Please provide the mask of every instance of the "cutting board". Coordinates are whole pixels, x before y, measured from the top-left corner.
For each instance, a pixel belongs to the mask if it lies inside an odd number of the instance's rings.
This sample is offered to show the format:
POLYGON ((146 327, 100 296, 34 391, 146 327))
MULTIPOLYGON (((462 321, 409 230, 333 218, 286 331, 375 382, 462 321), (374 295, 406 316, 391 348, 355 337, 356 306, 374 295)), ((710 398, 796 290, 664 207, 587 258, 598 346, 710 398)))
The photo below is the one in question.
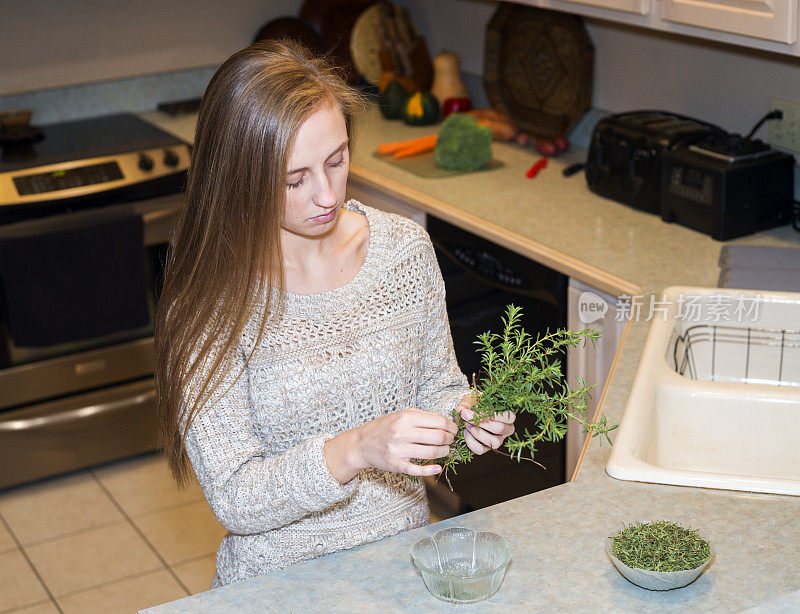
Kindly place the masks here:
POLYGON ((373 156, 394 166, 401 168, 421 177, 428 178, 437 178, 448 177, 470 173, 488 171, 503 167, 504 163, 494 158, 490 159, 484 167, 476 171, 458 170, 445 169, 438 166, 435 161, 433 152, 428 152, 403 158, 395 158, 385 155, 378 155, 376 151, 373 156))

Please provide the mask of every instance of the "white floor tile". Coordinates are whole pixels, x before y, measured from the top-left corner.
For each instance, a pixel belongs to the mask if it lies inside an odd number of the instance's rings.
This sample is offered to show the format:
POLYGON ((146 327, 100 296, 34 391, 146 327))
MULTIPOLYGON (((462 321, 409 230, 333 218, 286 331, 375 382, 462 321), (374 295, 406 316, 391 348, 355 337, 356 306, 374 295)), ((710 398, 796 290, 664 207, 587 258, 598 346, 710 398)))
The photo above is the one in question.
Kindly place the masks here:
POLYGON ((216 519, 205 501, 202 501, 137 517, 133 520, 149 541, 170 565, 203 555, 215 553, 226 531, 216 519))
POLYGON ((49 599, 46 591, 23 555, 18 549, 0 555, 0 612, 49 599))
POLYGON ((13 611, 13 614, 59 614, 59 611, 55 604, 50 600, 13 611))
POLYGON ((56 599, 65 614, 98 614, 134 612, 187 596, 185 592, 166 569, 155 572, 56 599))
POLYGON ((16 544, 2 522, 0 522, 0 553, 17 548, 16 544))
POLYGON ((143 540, 126 521, 53 540, 25 548, 27 553, 45 583, 56 598, 63 594, 117 580, 163 567, 160 561, 143 540))
POLYGON ((210 589, 211 581, 216 571, 216 555, 209 555, 200 558, 173 566, 173 570, 188 589, 193 594, 206 591, 210 589))
POLYGON ((165 460, 162 456, 155 454, 116 463, 95 470, 95 474, 114 498, 129 516, 135 516, 186 503, 205 500, 197 482, 193 479, 189 485, 180 490, 175 483, 165 460))
POLYGON ((29 486, 17 488, 0 495, 0 512, 6 520, 17 538, 25 545, 123 519, 117 508, 88 472, 54 479, 29 486))

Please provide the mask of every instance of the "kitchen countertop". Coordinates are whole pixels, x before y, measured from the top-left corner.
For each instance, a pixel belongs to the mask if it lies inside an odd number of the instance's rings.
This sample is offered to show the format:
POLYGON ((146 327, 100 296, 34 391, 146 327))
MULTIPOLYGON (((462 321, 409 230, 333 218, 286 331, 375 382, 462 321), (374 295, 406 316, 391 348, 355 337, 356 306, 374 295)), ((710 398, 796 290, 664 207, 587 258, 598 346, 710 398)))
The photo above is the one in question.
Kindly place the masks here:
MULTIPOLYGON (((780 611, 797 600, 787 596, 800 589, 800 498, 620 481, 604 473, 610 447, 592 439, 575 480, 566 484, 276 572, 146 610, 154 614, 190 612, 248 612, 257 610, 377 612, 434 611, 570 611, 671 612, 720 611, 733 612, 759 606, 758 612, 780 611), (513 559, 499 593, 476 606, 453 606, 430 596, 409 559, 411 544, 443 527, 459 525, 502 533, 512 546, 513 559), (695 583, 683 589, 662 593, 643 590, 627 582, 613 567, 603 551, 603 540, 626 522, 666 518, 697 529, 711 542, 716 558, 695 583)), ((386 122, 373 112, 358 123, 351 175, 357 180, 515 250, 612 295, 657 295, 668 285, 716 286, 720 241, 592 194, 581 173, 564 179, 561 169, 586 157, 579 149, 554 160, 532 181, 524 174, 538 157, 531 148, 493 143, 494 156, 505 164, 495 170, 437 179, 420 178, 371 155, 378 143, 431 133, 437 127, 411 128, 399 122, 386 122)), ((619 422, 633 381, 649 326, 645 320, 630 322, 600 406, 610 423, 619 422)), ((787 226, 738 239, 728 243, 800 247, 800 235, 787 226)), ((143 117, 191 141, 195 116, 173 118, 153 112, 143 117)))

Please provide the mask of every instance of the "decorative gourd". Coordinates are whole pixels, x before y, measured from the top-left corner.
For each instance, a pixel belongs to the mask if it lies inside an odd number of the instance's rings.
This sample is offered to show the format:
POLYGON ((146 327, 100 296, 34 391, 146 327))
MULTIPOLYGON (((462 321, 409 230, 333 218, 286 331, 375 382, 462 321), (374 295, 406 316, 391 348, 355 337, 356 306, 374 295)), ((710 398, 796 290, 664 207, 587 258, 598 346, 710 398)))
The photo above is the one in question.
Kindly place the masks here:
POLYGON ((396 81, 391 81, 386 87, 384 91, 379 94, 379 107, 383 116, 387 119, 399 119, 403 117, 405 107, 410 95, 406 89, 396 81))
POLYGON ((429 92, 417 91, 406 101, 403 117, 404 121, 408 124, 415 125, 426 125, 435 123, 439 121, 440 111, 440 107, 436 97, 429 92))
POLYGON ((398 83, 406 90, 408 95, 420 88, 418 88, 413 80, 407 77, 399 76, 393 71, 384 71, 381 76, 379 84, 379 93, 384 92, 389 84, 394 80, 398 83))
POLYGON ((444 50, 433 59, 434 74, 431 92, 437 99, 442 106, 448 98, 469 98, 469 93, 462 80, 460 69, 460 62, 457 55, 447 50, 444 50))

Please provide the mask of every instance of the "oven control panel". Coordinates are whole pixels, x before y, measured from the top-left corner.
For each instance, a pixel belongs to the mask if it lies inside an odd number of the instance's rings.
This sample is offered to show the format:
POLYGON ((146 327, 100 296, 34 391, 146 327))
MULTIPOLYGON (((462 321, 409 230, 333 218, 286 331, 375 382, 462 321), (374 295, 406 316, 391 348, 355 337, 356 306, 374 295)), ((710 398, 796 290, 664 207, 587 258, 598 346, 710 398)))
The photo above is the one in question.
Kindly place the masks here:
POLYGON ((113 190, 120 190, 181 173, 188 169, 190 158, 189 145, 181 143, 170 146, 135 151, 103 157, 65 162, 0 173, 0 207, 83 197, 113 190))

